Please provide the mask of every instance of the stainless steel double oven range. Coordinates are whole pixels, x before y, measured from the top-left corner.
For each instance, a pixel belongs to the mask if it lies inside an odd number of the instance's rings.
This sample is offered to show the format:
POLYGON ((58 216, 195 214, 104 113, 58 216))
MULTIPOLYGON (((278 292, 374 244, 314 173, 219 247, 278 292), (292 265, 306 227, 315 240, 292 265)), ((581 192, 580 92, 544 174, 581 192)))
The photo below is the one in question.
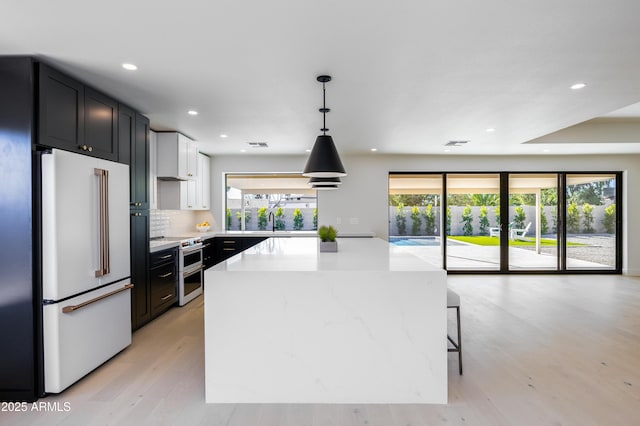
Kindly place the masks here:
POLYGON ((179 265, 178 269, 179 281, 179 305, 182 306, 189 302, 198 296, 203 293, 204 272, 203 267, 203 244, 201 238, 198 237, 194 238, 188 238, 180 240, 179 253, 179 265))

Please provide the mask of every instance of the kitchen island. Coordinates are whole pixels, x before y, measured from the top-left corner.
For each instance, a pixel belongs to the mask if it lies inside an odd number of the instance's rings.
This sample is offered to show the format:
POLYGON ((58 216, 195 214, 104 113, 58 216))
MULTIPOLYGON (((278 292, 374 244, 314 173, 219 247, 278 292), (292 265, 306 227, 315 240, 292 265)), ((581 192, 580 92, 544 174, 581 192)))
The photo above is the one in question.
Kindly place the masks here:
POLYGON ((446 272, 383 240, 375 238, 338 239, 338 253, 318 253, 318 238, 271 238, 207 270, 205 274, 205 324, 206 402, 214 403, 447 403, 446 272))

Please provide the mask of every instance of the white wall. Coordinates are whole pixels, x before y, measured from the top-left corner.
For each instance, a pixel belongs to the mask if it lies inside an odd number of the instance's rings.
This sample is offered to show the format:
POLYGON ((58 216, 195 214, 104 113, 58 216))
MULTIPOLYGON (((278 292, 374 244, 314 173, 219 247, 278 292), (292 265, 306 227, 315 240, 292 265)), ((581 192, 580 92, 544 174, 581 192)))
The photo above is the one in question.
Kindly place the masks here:
MULTIPOLYGON (((560 171, 624 171, 623 185, 624 193, 622 210, 623 220, 623 273, 630 275, 640 275, 640 221, 634 220, 628 212, 640 213, 640 155, 542 156, 451 156, 384 155, 374 153, 360 156, 343 156, 342 160, 349 175, 344 178, 340 189, 336 191, 321 191, 318 196, 318 225, 333 225, 343 232, 372 232, 385 239, 388 235, 388 175, 389 171, 442 172, 458 172, 481 171, 488 172, 511 171, 553 172, 560 171)), ((225 172, 300 172, 306 161, 306 156, 213 156, 212 161, 212 199, 213 213, 216 220, 216 230, 220 230, 224 213, 224 182, 222 177, 225 172)))

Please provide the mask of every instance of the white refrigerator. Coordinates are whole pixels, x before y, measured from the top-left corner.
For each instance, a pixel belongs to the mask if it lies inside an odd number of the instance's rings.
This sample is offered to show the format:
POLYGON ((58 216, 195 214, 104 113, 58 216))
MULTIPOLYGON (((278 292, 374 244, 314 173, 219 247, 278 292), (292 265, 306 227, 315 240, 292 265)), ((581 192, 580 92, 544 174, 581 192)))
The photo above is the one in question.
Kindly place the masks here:
POLYGON ((130 222, 129 217, 129 166, 60 150, 54 149, 41 155, 42 273, 42 330, 44 358, 44 390, 48 393, 59 393, 131 344, 130 222))

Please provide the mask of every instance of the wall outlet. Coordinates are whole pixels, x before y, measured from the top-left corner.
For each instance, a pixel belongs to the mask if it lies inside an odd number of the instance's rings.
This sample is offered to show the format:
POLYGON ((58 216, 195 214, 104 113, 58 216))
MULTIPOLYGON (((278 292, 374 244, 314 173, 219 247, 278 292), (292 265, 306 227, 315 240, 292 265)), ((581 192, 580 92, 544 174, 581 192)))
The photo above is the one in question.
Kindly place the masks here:
POLYGON ((357 217, 353 217, 349 218, 349 223, 353 225, 355 225, 359 224, 359 218, 357 217))

